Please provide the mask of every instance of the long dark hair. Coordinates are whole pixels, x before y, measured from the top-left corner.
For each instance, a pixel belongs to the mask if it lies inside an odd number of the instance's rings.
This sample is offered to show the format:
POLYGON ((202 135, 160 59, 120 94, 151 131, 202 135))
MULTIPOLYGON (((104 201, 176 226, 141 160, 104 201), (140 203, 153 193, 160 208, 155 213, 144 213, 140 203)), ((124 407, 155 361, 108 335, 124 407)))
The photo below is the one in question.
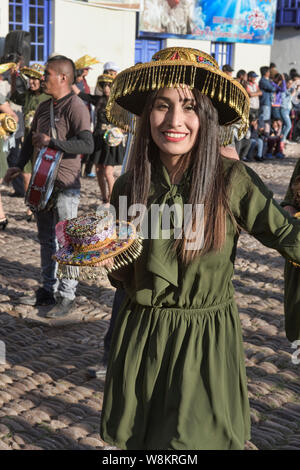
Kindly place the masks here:
MULTIPOLYGON (((190 191, 188 201, 184 201, 193 206, 192 229, 195 223, 195 207, 199 204, 204 204, 204 243, 201 249, 191 250, 186 250, 186 244, 188 237, 185 233, 182 239, 176 239, 174 246, 181 260, 185 263, 192 261, 196 256, 204 254, 212 250, 220 250, 224 244, 226 236, 226 213, 233 219, 229 206, 219 149, 219 133, 218 114, 211 101, 207 96, 194 89, 193 93, 196 104, 196 111, 199 117, 200 125, 199 133, 196 143, 188 155, 184 156, 181 161, 185 163, 185 168, 190 167, 191 175, 190 191)), ((151 137, 150 126, 150 114, 157 92, 153 92, 149 95, 142 115, 139 122, 134 146, 128 166, 128 170, 131 171, 130 186, 128 193, 130 204, 140 203, 146 205, 150 188, 152 164, 159 158, 159 150, 151 137)))

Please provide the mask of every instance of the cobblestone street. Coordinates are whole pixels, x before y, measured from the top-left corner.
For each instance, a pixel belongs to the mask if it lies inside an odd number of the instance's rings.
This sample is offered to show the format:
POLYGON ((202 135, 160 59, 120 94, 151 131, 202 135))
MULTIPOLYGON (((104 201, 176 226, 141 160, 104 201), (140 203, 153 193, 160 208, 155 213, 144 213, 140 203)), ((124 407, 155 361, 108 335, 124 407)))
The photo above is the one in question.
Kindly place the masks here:
MULTIPOLYGON (((2 189, 3 204, 9 220, 6 230, 0 233, 0 338, 6 345, 6 362, 0 365, 0 450, 21 449, 59 450, 66 449, 101 449, 107 445, 99 437, 99 426, 103 395, 104 379, 89 379, 86 372, 87 367, 97 365, 103 351, 102 341, 108 326, 114 291, 105 276, 98 285, 92 282, 79 282, 76 301, 76 310, 64 319, 52 320, 45 318, 47 307, 36 308, 18 304, 18 297, 35 290, 39 284, 39 247, 35 222, 26 222, 24 199, 8 197, 13 188, 2 189)), ((300 449, 300 364, 293 364, 292 355, 295 351, 285 336, 283 310, 283 258, 273 250, 266 248, 253 238, 242 232, 239 243, 234 281, 243 332, 252 422, 252 437, 246 449, 300 449)), ((297 159, 300 155, 300 145, 288 145, 285 159, 249 164, 273 191, 276 199, 280 201, 283 197, 297 159)), ((95 179, 82 179, 82 194, 79 210, 79 215, 97 208, 100 193, 95 179)))

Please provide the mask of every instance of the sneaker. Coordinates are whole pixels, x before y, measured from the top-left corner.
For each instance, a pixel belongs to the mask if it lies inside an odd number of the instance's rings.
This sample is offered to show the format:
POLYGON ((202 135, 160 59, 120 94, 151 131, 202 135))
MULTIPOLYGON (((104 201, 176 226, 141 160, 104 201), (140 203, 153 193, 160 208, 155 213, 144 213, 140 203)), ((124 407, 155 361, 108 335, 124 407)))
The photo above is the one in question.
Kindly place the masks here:
POLYGON ((87 369, 87 373, 90 379, 91 378, 98 378, 102 377, 106 375, 108 360, 108 353, 109 352, 105 351, 102 359, 100 365, 94 366, 96 367, 91 367, 87 369))
POLYGON ((18 198, 24 198, 25 196, 26 195, 19 193, 16 192, 9 194, 9 197, 18 198))
POLYGON ((280 152, 278 152, 275 156, 276 158, 281 159, 285 158, 285 156, 280 152))
POLYGON ((42 287, 37 290, 35 295, 31 296, 23 296, 18 299, 21 304, 35 306, 41 306, 54 305, 56 302, 55 298, 53 294, 42 287))
POLYGON ((48 318, 52 318, 61 317, 65 316, 71 312, 75 305, 75 300, 71 300, 65 297, 59 297, 57 302, 55 306, 44 315, 48 318))
POLYGON ((264 157, 256 155, 254 158, 256 161, 260 162, 264 160, 264 157))
POLYGON ((100 378, 105 376, 107 371, 107 366, 104 364, 100 364, 99 366, 93 367, 87 369, 87 374, 89 378, 100 378))
POLYGON ((94 173, 91 173, 87 174, 87 177, 90 178, 95 178, 96 176, 96 174, 94 173))
POLYGON ((266 153, 268 154, 265 154, 264 158, 267 159, 274 159, 273 155, 270 153, 266 153))

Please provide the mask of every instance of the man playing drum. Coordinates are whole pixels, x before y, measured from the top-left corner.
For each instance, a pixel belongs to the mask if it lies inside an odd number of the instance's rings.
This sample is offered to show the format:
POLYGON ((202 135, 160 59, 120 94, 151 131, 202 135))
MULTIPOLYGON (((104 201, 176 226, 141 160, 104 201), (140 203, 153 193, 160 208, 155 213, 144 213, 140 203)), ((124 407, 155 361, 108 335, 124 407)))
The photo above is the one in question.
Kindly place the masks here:
POLYGON ((44 146, 64 153, 59 166, 52 195, 45 210, 38 210, 36 214, 39 240, 41 249, 42 287, 39 288, 34 296, 21 296, 20 303, 37 306, 46 305, 54 305, 46 316, 51 318, 64 316, 70 312, 74 305, 75 294, 77 281, 70 279, 62 279, 58 282, 56 275, 56 264, 52 257, 56 250, 55 226, 58 221, 76 217, 80 194, 80 173, 81 167, 80 154, 92 154, 94 145, 90 127, 90 118, 87 108, 81 99, 72 92, 71 87, 74 81, 75 66, 71 60, 64 56, 56 56, 48 60, 45 71, 45 78, 43 84, 44 92, 53 98, 41 103, 36 112, 30 132, 25 141, 16 167, 8 169, 5 181, 9 181, 20 173, 34 152, 39 152, 44 146), (52 130, 53 126, 56 131, 56 139, 52 130), (50 119, 52 106, 52 124, 50 119))

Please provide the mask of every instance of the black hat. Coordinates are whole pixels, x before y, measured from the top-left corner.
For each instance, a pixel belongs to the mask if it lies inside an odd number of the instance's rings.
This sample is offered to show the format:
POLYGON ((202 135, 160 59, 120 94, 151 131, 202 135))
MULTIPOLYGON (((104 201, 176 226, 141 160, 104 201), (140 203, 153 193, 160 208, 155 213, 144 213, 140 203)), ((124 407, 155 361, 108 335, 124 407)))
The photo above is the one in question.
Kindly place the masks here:
POLYGON ((229 64, 225 64, 224 66, 223 64, 222 71, 225 72, 232 72, 234 70, 229 64))

